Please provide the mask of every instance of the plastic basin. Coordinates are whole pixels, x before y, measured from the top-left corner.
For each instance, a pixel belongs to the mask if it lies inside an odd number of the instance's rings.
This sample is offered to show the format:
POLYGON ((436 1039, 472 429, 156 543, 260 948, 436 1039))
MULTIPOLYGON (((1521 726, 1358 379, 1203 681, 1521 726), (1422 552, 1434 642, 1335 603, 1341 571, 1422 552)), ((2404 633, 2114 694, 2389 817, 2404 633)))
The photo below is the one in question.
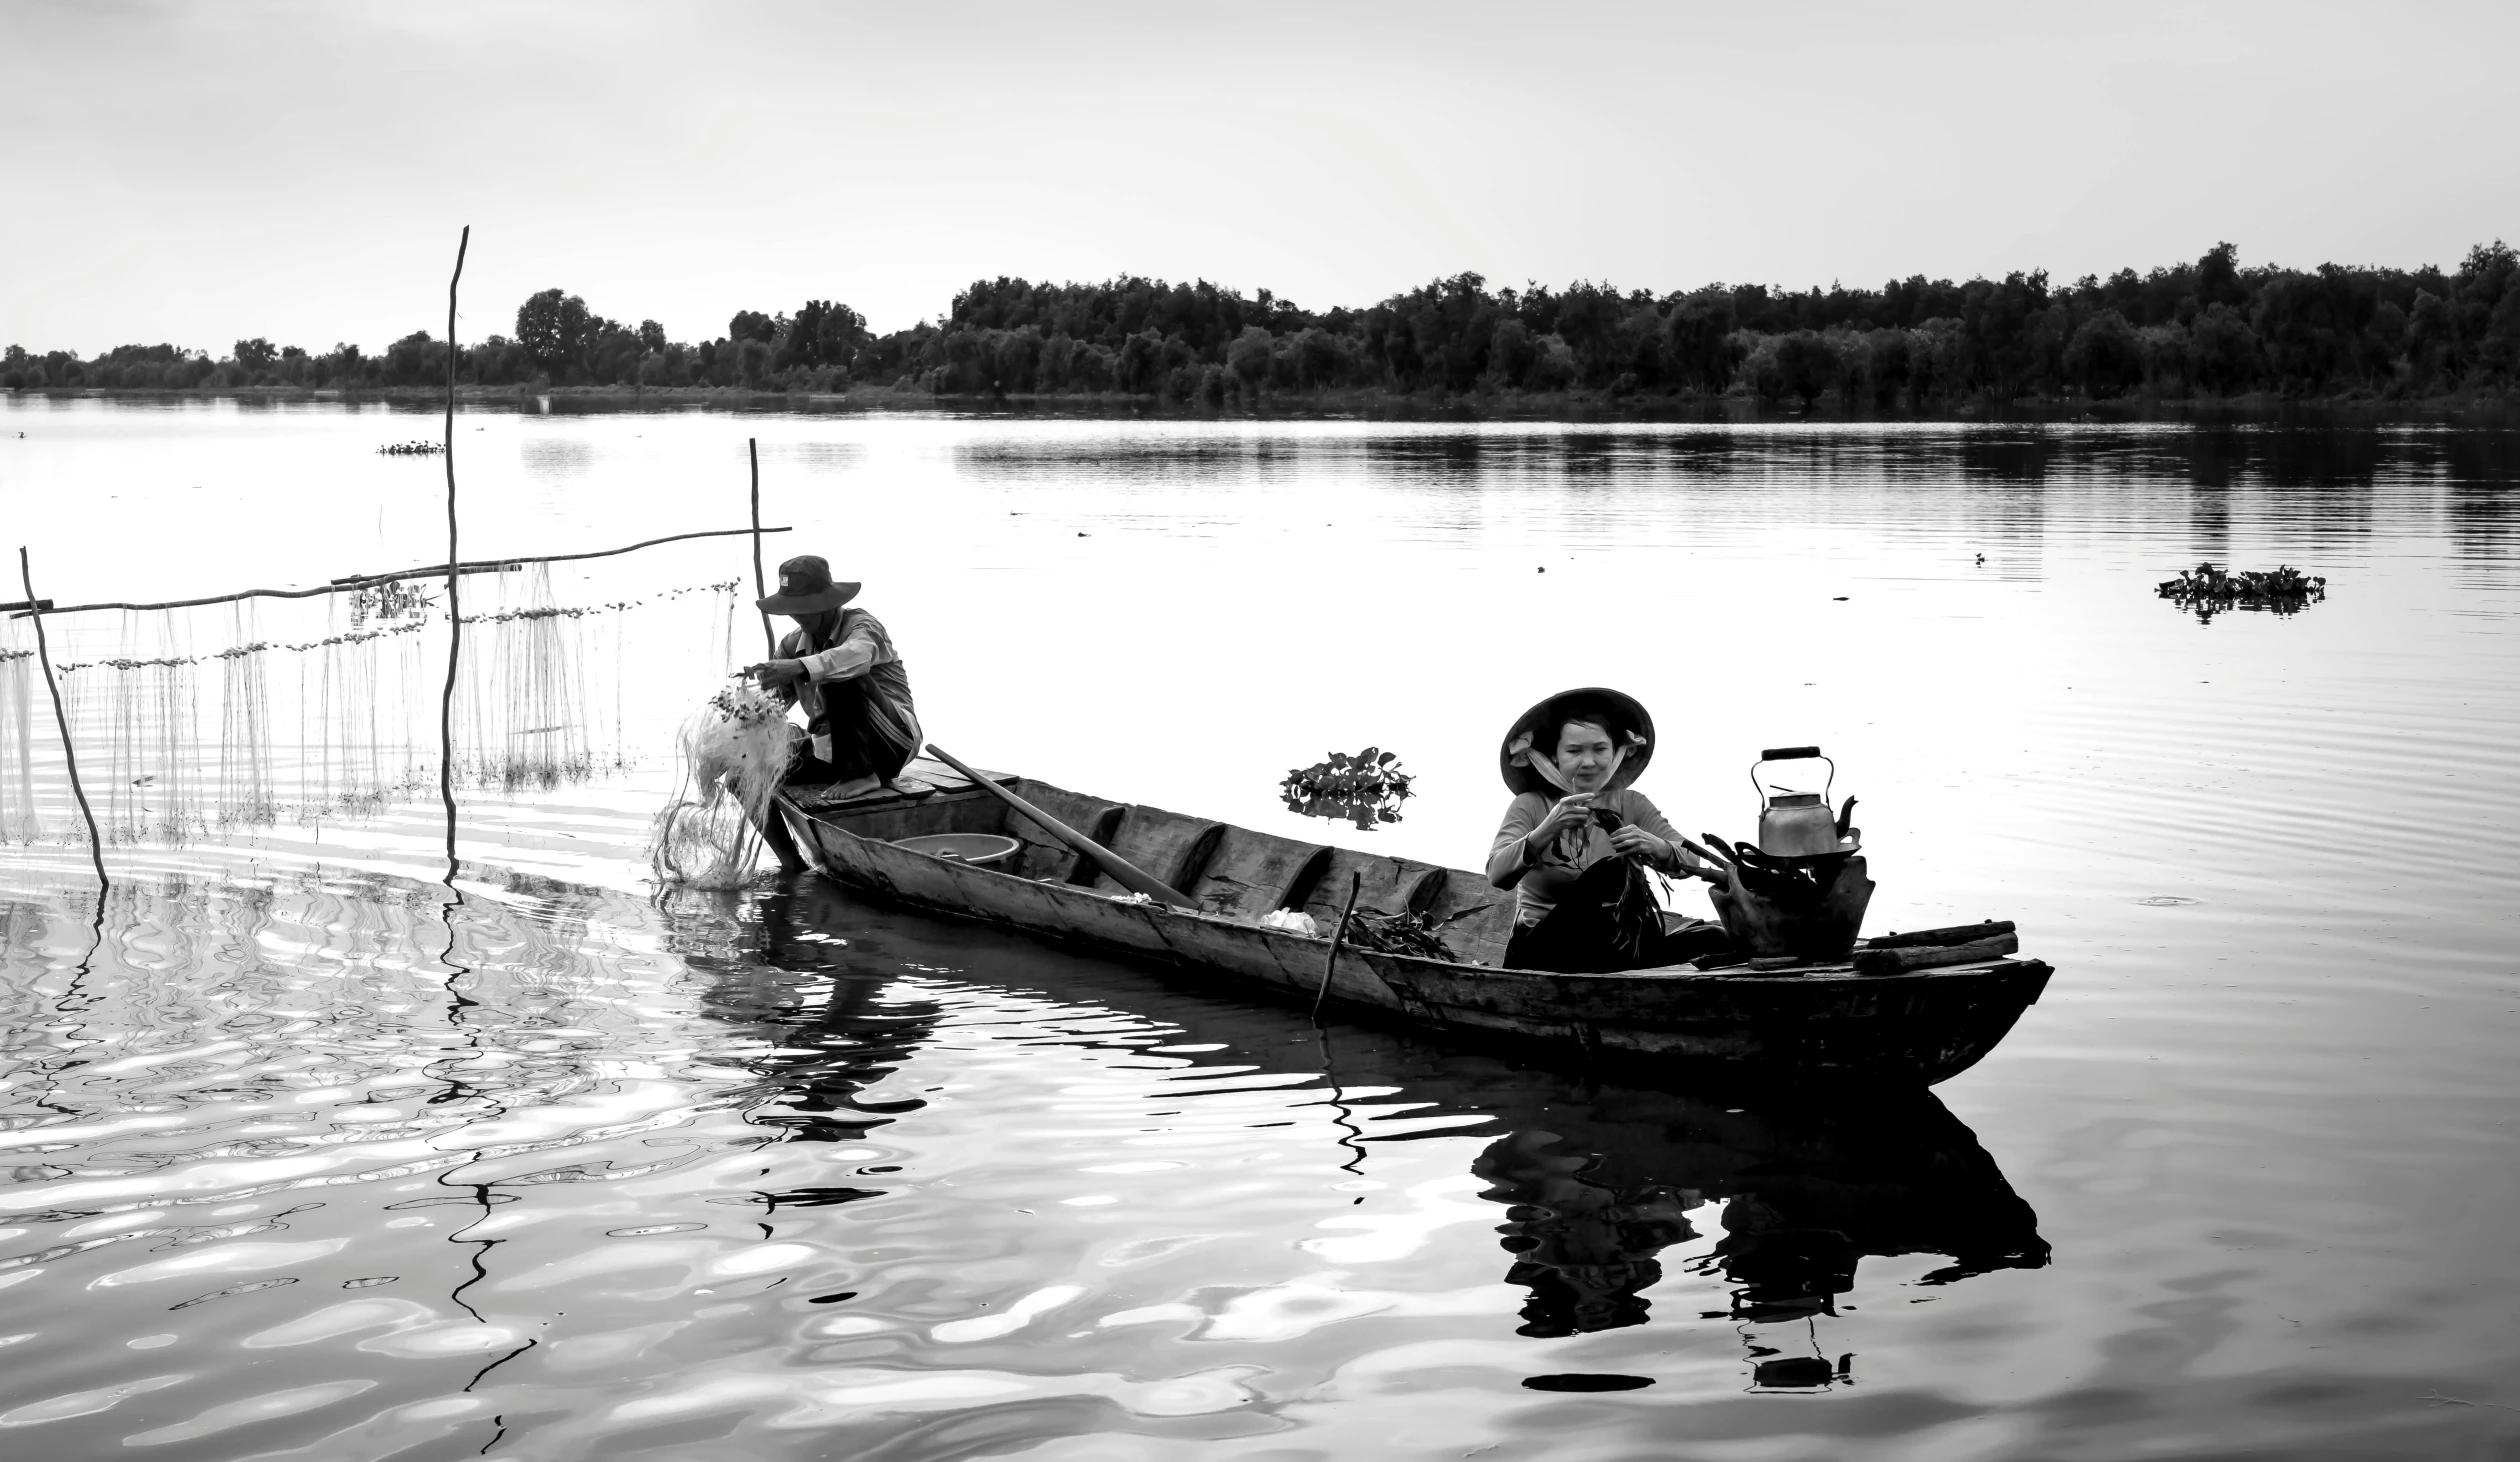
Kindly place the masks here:
POLYGON ((976 865, 984 865, 1002 861, 1017 852, 1021 845, 1016 839, 1002 835, 975 833, 941 833, 897 839, 894 846, 940 858, 959 860, 976 865))

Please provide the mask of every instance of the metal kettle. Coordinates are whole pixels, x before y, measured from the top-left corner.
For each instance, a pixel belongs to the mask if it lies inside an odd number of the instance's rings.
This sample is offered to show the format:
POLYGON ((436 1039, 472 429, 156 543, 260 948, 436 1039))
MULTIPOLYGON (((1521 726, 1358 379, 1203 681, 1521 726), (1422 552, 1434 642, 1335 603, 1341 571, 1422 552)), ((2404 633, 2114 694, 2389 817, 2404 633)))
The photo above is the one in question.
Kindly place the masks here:
POLYGON ((1849 797, 1842 812, 1832 813, 1827 797, 1834 781, 1834 762, 1814 746, 1764 749, 1750 771, 1750 777, 1761 798, 1757 843, 1761 853, 1774 858, 1807 858, 1854 851, 1861 841, 1850 820, 1856 799, 1849 797), (1793 790, 1762 778, 1762 771, 1770 762, 1823 761, 1828 769, 1821 792, 1793 790))

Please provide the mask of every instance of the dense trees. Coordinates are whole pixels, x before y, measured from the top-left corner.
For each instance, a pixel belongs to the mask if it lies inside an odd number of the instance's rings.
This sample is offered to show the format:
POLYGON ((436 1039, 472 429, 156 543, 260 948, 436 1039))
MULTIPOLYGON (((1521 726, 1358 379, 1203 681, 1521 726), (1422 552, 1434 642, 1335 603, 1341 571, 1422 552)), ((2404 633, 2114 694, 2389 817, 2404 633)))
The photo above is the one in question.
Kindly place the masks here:
MULTIPOLYGON (((2520 389, 2520 256, 2500 241, 2474 247, 2454 272, 2323 265, 2311 271, 2243 265, 2234 246, 2221 242, 2192 263, 2054 284, 2043 270, 1957 282, 1914 276, 1868 289, 1712 285, 1662 296, 1595 283, 1496 289, 1474 272, 1443 278, 1361 309, 1306 310, 1263 289, 1251 296, 1202 280, 1179 284, 1130 276, 1094 283, 976 280, 939 319, 878 337, 845 303, 811 298, 791 312, 738 311, 715 340, 675 343, 655 320, 624 327, 557 287, 534 294, 518 309, 514 333, 463 347, 457 376, 474 385, 710 386, 825 392, 860 383, 948 395, 1125 394, 1208 404, 1359 390, 1443 396, 1582 391, 1607 396, 1745 393, 1770 401, 1887 409, 2024 396, 2426 395, 2465 389, 2520 389)), ((266 385, 361 388, 442 382, 447 349, 423 330, 370 357, 348 344, 320 354, 243 339, 223 361, 168 345, 119 347, 93 359, 10 346, 0 357, 0 386, 172 389, 266 385)))

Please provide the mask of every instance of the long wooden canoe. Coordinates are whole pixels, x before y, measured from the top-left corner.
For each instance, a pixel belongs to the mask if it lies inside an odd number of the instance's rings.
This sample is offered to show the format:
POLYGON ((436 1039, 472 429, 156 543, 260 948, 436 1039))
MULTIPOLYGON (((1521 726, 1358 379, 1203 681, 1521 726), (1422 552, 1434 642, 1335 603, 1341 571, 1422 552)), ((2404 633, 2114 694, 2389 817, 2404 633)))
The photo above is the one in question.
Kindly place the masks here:
POLYGON ((1348 1010, 1447 1033, 1542 1042, 1587 1059, 1642 1063, 1678 1075, 1786 1086, 1857 1081, 1931 1085, 1967 1069, 1995 1045, 2043 990, 2052 969, 2042 961, 1999 955, 1933 968, 1864 975, 1850 962, 1772 971, 1676 967, 1611 974, 1563 974, 1500 968, 1514 901, 1477 873, 1304 842, 1155 808, 1112 802, 1022 777, 987 775, 1199 903, 1187 910, 1129 896, 1066 844, 947 767, 921 758, 898 781, 905 790, 824 805, 805 787, 783 794, 778 807, 812 867, 842 885, 921 910, 981 923, 1310 1001, 1321 984, 1331 940, 1261 925, 1274 909, 1302 909, 1326 932, 1336 924, 1353 874, 1361 875, 1360 913, 1421 912, 1440 922, 1458 962, 1341 948, 1330 971, 1328 998, 1348 1010), (896 839, 946 832, 1003 834, 1020 844, 1014 856, 986 867, 895 846, 896 839))

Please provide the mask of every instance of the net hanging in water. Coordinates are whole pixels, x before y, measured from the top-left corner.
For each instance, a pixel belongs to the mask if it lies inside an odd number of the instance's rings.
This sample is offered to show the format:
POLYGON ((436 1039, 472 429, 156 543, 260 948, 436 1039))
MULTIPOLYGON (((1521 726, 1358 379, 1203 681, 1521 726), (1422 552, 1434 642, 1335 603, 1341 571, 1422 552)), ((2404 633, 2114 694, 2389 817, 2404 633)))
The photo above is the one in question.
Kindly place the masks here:
MULTIPOLYGON (((184 841, 192 836, 365 815, 436 786, 439 698, 448 629, 441 598, 424 579, 315 599, 47 617, 56 673, 101 835, 109 843, 184 841)), ((571 607, 557 603, 549 564, 487 571, 468 579, 466 633, 456 684, 456 770, 462 786, 501 793, 548 789, 613 771, 637 761, 627 666, 649 681, 723 672, 734 661, 735 585, 731 580, 571 607)), ((0 617, 0 841, 84 843, 29 624, 0 617)))
POLYGON ((38 835, 34 747, 35 699, 46 694, 37 682, 40 671, 30 636, 11 621, 0 620, 0 842, 31 843, 38 835))
POLYGON ((661 880, 692 887, 731 889, 749 877, 762 845, 758 829, 775 812, 770 805, 793 756, 794 741, 783 703, 743 683, 723 689, 690 716, 677 739, 683 773, 678 791, 658 815, 651 836, 650 863, 661 880))

